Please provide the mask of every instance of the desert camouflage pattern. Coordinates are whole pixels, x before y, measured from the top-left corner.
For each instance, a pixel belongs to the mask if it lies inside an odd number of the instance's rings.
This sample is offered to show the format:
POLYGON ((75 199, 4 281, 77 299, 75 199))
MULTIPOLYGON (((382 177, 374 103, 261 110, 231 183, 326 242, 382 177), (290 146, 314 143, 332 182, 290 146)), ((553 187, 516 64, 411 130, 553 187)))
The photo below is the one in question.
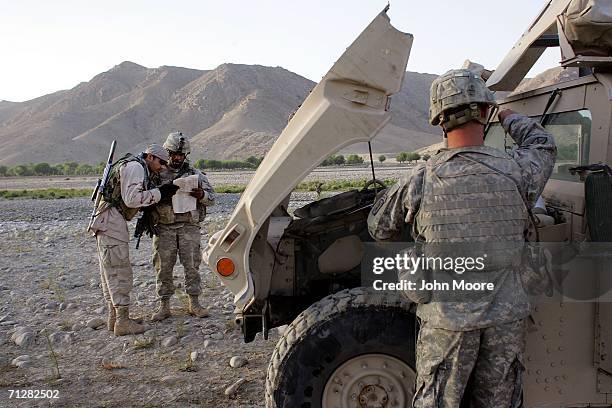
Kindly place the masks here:
POLYGON ((420 328, 417 346, 417 370, 416 391, 413 404, 415 408, 455 408, 460 406, 468 380, 472 376, 472 386, 469 396, 470 407, 477 408, 505 407, 514 408, 520 406, 522 392, 523 358, 525 347, 525 328, 524 319, 472 331, 451 331, 433 327, 425 321, 420 328))
POLYGON ((159 174, 159 184, 169 183, 178 178, 197 174, 199 179, 199 187, 205 191, 204 197, 197 202, 197 212, 177 213, 173 212, 171 200, 159 202, 155 208, 156 217, 160 233, 153 238, 153 262, 156 273, 156 290, 159 298, 168 297, 174 295, 173 270, 178 255, 181 264, 184 268, 185 280, 185 290, 187 294, 198 296, 201 291, 201 279, 199 273, 199 268, 201 261, 200 242, 201 238, 199 223, 204 220, 206 213, 206 206, 214 204, 215 193, 205 174, 190 166, 189 161, 185 160, 181 168, 175 169, 169 166, 159 174))
POLYGON ((159 177, 154 181, 159 185, 169 183, 178 178, 197 174, 199 179, 199 187, 205 191, 205 196, 197 204, 197 212, 191 213, 191 212, 179 214, 173 212, 171 199, 160 201, 155 207, 155 218, 159 224, 191 223, 197 225, 204 220, 206 213, 206 206, 214 205, 215 195, 214 190, 204 173, 192 167, 186 158, 180 169, 175 169, 170 166, 160 172, 159 177))
POLYGON ((104 297, 106 301, 111 303, 115 306, 128 306, 130 303, 130 294, 133 284, 133 273, 130 261, 128 243, 111 237, 104 234, 96 234, 100 270, 101 284, 104 297))
POLYGON ((199 295, 201 291, 201 279, 199 273, 199 267, 201 262, 200 243, 200 228, 196 225, 185 223, 170 225, 159 225, 159 235, 154 236, 153 241, 153 262, 156 273, 156 291, 159 298, 173 296, 175 289, 173 282, 173 270, 178 255, 181 264, 184 268, 185 282, 185 290, 188 295, 199 295))

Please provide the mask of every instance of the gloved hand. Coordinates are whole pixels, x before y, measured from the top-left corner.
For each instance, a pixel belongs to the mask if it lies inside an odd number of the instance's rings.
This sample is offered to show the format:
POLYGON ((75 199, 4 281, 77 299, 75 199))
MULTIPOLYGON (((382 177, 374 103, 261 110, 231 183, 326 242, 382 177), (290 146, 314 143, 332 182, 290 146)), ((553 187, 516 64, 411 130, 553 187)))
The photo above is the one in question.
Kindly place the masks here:
POLYGON ((204 190, 201 188, 195 188, 191 190, 190 195, 190 196, 194 197, 199 200, 203 198, 205 194, 204 190))
POLYGON ((161 195, 161 200, 163 200, 171 197, 176 193, 179 188, 179 186, 170 183, 168 184, 164 184, 159 187, 159 188, 161 195))

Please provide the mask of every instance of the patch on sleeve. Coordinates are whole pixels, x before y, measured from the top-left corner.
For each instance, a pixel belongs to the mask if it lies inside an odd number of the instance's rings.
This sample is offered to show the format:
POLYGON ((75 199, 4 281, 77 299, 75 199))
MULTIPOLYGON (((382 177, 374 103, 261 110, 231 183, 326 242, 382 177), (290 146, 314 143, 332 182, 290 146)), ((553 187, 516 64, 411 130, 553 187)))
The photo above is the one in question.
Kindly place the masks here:
POLYGON ((388 189, 374 204, 371 210, 371 214, 374 216, 377 214, 384 205, 388 196, 388 189))

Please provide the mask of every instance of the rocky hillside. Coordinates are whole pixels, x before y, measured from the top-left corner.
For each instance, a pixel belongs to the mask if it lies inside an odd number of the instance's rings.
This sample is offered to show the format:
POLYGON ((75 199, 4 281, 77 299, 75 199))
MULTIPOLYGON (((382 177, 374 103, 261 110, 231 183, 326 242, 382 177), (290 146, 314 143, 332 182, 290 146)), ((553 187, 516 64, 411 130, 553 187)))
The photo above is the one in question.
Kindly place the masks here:
MULTIPOLYGON (((120 153, 140 150, 148 143, 162 141, 170 131, 180 130, 192 137, 193 157, 226 159, 265 154, 285 126, 289 117, 316 83, 284 69, 251 65, 224 64, 210 71, 164 66, 152 69, 130 62, 124 62, 69 90, 61 91, 21 103, 0 101, 0 165, 45 161, 51 163, 70 161, 96 163, 104 160, 110 141, 117 138, 120 153)), ((427 97, 429 86, 435 75, 408 72, 402 91, 393 98, 392 109, 394 114, 392 122, 373 145, 376 152, 391 152, 414 149, 430 144, 438 138, 438 131, 427 124, 427 97)), ((350 151, 365 151, 363 147, 357 146, 350 151)))

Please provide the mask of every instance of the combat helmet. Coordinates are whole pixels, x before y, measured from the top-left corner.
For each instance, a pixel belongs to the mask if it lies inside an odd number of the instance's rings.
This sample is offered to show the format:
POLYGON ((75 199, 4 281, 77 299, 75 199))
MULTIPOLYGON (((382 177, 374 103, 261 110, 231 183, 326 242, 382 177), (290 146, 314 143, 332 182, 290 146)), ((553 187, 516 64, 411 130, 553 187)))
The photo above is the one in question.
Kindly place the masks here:
POLYGON ((444 125, 445 132, 473 120, 486 124, 486 118, 482 114, 479 105, 497 106, 493 93, 487 88, 483 79, 476 73, 467 69, 456 69, 447 72, 433 81, 430 91, 429 121, 433 126, 444 125))
POLYGON ((187 156, 190 152, 190 143, 180 130, 179 132, 174 132, 169 134, 166 140, 163 145, 164 148, 170 152, 183 153, 187 156))

